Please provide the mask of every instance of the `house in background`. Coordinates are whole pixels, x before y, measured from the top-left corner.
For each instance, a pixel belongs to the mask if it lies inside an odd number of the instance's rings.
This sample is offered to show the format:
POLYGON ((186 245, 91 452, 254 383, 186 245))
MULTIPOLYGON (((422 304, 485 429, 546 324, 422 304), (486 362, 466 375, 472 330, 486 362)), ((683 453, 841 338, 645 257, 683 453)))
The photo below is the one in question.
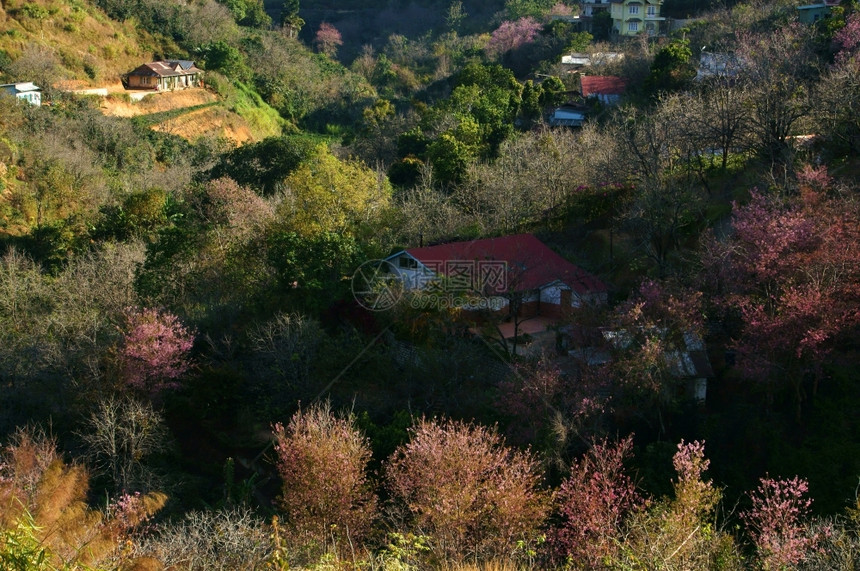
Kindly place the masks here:
POLYGON ((798 19, 801 23, 808 24, 812 24, 822 19, 829 18, 831 14, 832 7, 839 5, 839 0, 825 0, 825 1, 813 4, 798 6, 798 19))
MULTIPOLYGON (((426 298, 432 301, 443 301, 446 307, 461 308, 473 334, 497 340, 511 352, 523 355, 555 346, 556 338, 554 327, 582 305, 606 304, 608 288, 602 281, 557 254, 530 233, 415 248, 399 252, 386 259, 414 302, 426 298)), ((413 307, 426 307, 423 303, 413 303, 413 307)))
POLYGON ((548 124, 553 127, 565 126, 570 127, 582 127, 586 119, 586 109, 581 106, 570 104, 565 104, 554 109, 547 119, 548 124))
POLYGON ((561 61, 562 68, 567 71, 573 71, 586 66, 598 67, 622 61, 624 58, 624 53, 618 52, 596 52, 594 53, 573 53, 562 56, 561 61))
POLYGON ((585 53, 572 53, 561 57, 561 65, 569 68, 577 68, 591 65, 591 59, 589 54, 585 53))
POLYGON ((21 82, 17 83, 4 84, 0 85, 0 92, 13 96, 20 100, 25 101, 34 106, 41 106, 41 95, 40 88, 31 82, 21 82))
POLYGON ((584 98, 595 97, 602 103, 606 105, 613 105, 619 103, 621 96, 626 90, 626 80, 617 76, 581 76, 581 93, 584 98))
POLYGON ((569 310, 585 304, 602 304, 607 302, 607 286, 599 279, 560 256, 531 234, 520 234, 501 237, 459 242, 404 250, 385 259, 395 268, 406 290, 422 290, 496 298, 495 307, 508 308, 513 297, 518 297, 518 314, 528 317, 539 316, 561 317, 569 310))
POLYGON ((610 10, 611 2, 610 0, 582 0, 581 3, 582 12, 583 16, 590 18, 601 12, 605 12, 610 10))
POLYGON ((644 33, 651 35, 660 35, 664 33, 663 29, 666 18, 660 16, 660 10, 663 0, 611 0, 611 15, 613 23, 612 31, 619 36, 634 36, 644 33))
POLYGON ((122 82, 125 89, 142 89, 160 91, 169 91, 201 86, 202 72, 193 62, 188 60, 170 60, 147 63, 140 66, 122 77, 122 82))
MULTIPOLYGON (((680 341, 673 347, 668 348, 661 354, 666 373, 677 381, 676 388, 677 394, 702 406, 706 401, 708 380, 715 376, 705 344, 701 337, 693 331, 685 331, 682 335, 683 346, 680 341)), ((636 335, 627 330, 601 328, 584 333, 569 325, 560 329, 563 346, 576 347, 568 350, 568 356, 581 366, 592 367, 605 365, 611 362, 614 352, 627 350, 634 345, 636 335)), ((659 332, 662 337, 666 332, 659 332)))

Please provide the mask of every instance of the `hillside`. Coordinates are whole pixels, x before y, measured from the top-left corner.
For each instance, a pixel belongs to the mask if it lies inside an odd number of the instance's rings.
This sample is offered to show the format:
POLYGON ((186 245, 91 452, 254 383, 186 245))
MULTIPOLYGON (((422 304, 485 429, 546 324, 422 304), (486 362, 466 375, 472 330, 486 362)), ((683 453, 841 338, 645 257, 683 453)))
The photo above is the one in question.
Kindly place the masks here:
POLYGON ((149 59, 157 47, 154 39, 132 21, 121 23, 107 18, 102 11, 86 1, 66 2, 43 0, 28 1, 12 0, 0 6, 0 26, 5 32, 0 37, 0 67, 7 79, 19 79, 25 74, 41 85, 50 85, 62 79, 77 80, 90 84, 115 81, 118 76, 138 65, 141 60, 149 59))
MULTIPOLYGON (((824 7, 831 17, 804 24, 789 0, 649 2, 648 8, 705 11, 681 30, 641 34, 637 16, 584 31, 572 15, 585 6, 551 0, 283 0, 10 0, 2 6, 0 81, 33 81, 44 88, 41 105, 26 86, 6 87, 0 99, 0 567, 32 570, 189 569, 424 570, 644 569, 750 571, 860 568, 860 437, 857 365, 860 361, 860 0, 824 7), (152 81, 117 77, 146 61, 187 59, 196 63, 151 67, 191 89, 155 92, 152 81), (612 88, 590 94, 588 75, 612 88)), ((641 0, 625 0, 623 15, 640 14, 641 0)))

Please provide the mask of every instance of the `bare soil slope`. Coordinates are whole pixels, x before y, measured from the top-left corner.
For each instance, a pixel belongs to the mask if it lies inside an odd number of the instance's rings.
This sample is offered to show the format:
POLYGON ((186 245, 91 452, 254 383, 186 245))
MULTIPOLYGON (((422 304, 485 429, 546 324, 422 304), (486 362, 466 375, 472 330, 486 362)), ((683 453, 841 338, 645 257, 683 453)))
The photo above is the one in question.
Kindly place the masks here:
POLYGON ((136 92, 124 92, 120 84, 118 90, 115 85, 109 87, 109 95, 103 99, 102 106, 103 112, 107 115, 119 117, 132 117, 173 111, 189 108, 188 112, 173 116, 154 124, 152 128, 157 131, 167 132, 193 141, 201 136, 214 136, 223 137, 238 143, 242 143, 255 139, 247 123, 242 117, 220 106, 215 105, 200 109, 196 107, 219 102, 218 96, 202 88, 195 88, 172 92, 154 93, 145 96, 139 101, 133 101, 126 97, 113 94, 121 93, 132 94, 136 92))

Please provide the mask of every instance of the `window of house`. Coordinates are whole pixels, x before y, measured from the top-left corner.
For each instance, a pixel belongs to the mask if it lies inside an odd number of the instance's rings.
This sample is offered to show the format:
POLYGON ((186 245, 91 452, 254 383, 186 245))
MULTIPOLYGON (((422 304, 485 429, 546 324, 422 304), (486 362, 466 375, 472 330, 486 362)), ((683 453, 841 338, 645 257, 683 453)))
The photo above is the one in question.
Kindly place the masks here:
POLYGON ((638 32, 638 22, 632 22, 628 23, 628 30, 631 32, 638 32))
POLYGON ((404 256, 399 258, 399 267, 406 269, 413 269, 417 268, 417 262, 415 259, 404 256))
POLYGON ((647 9, 647 16, 653 17, 656 16, 656 7, 654 6, 648 6, 647 9))
POLYGON ((629 7, 629 14, 638 14, 639 12, 639 6, 636 6, 632 5, 630 6, 629 7))

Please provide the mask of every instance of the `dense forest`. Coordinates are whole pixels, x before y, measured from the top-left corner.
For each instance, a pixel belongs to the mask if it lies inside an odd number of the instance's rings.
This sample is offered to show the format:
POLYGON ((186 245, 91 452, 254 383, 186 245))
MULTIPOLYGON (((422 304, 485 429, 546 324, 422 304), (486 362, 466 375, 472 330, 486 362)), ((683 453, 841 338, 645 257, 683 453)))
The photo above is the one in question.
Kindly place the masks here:
POLYGON ((41 89, 41 106, 0 95, 0 569, 9 569, 850 569, 860 566, 860 233, 860 5, 853 0, 825 4, 826 18, 802 22, 796 1, 664 0, 665 34, 619 36, 606 16, 584 20, 580 3, 545 0, 345 1, 313 0, 3 0, 0 15, 0 83, 32 82, 41 89), (399 303, 371 308, 356 292, 356 275, 404 249, 528 233, 607 286, 606 303, 585 303, 555 320, 545 345, 523 332, 513 293, 506 313, 410 302, 410 291, 398 291, 399 303), (203 71, 205 88, 133 98, 119 78, 145 62, 191 60, 203 71), (692 392, 675 364, 694 338, 706 349, 707 391, 692 392), (617 104, 584 96, 583 76, 618 76, 627 88, 617 104), (582 127, 551 127, 549 117, 562 105, 588 115, 582 127), (560 58, 573 53, 620 55, 573 69, 560 58), (513 324, 513 341, 499 333, 513 324))

